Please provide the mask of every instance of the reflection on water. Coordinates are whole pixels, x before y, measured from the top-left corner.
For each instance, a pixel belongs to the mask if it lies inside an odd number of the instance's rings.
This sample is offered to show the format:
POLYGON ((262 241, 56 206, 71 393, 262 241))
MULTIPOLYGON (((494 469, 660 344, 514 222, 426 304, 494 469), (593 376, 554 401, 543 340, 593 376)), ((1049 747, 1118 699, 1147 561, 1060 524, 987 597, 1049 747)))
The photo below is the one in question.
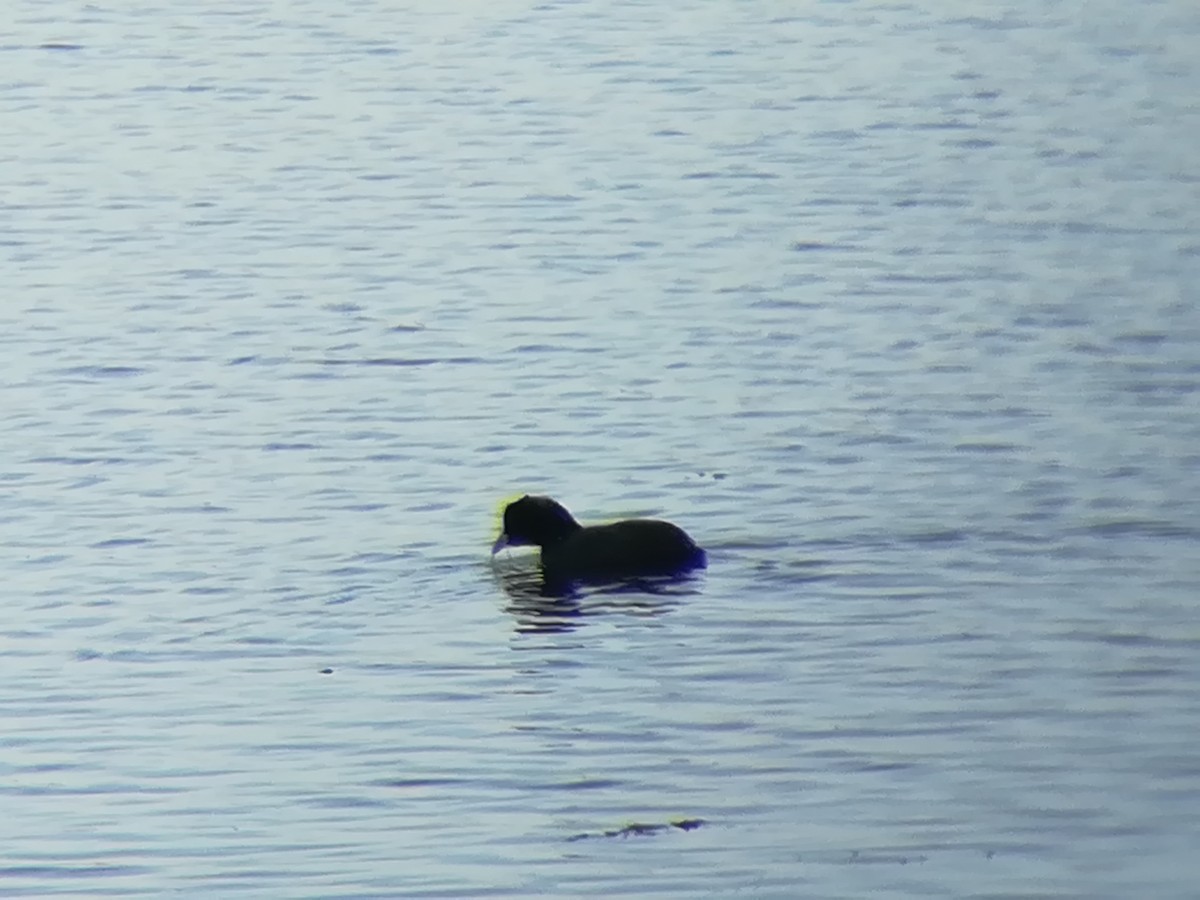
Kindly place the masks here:
POLYGON ((666 578, 639 578, 589 585, 547 583, 539 567, 527 557, 518 562, 509 560, 493 561, 493 576, 510 600, 505 610, 515 617, 517 632, 548 633, 573 631, 586 623, 587 618, 603 615, 619 615, 645 617, 663 615, 678 606, 684 596, 698 594, 698 574, 666 578))

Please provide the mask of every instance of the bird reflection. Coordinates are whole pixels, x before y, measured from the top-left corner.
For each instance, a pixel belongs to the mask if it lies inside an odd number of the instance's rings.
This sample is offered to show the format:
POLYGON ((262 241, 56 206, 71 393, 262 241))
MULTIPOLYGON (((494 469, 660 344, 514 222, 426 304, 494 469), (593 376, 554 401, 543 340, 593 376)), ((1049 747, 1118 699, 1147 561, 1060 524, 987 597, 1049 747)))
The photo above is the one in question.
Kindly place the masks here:
POLYGON ((508 562, 495 562, 492 567, 495 578, 510 600, 505 610, 514 617, 517 633, 563 633, 575 631, 596 616, 613 614, 643 618, 663 615, 678 606, 682 597, 698 591, 685 585, 693 579, 682 577, 629 579, 598 584, 560 583, 546 580, 538 566, 508 562))
POLYGON ((492 567, 496 579, 509 598, 509 603, 505 610, 516 618, 518 632, 557 633, 573 631, 580 624, 577 620, 582 616, 579 600, 570 589, 564 590, 561 586, 547 585, 539 569, 535 567, 523 567, 494 563, 492 567))

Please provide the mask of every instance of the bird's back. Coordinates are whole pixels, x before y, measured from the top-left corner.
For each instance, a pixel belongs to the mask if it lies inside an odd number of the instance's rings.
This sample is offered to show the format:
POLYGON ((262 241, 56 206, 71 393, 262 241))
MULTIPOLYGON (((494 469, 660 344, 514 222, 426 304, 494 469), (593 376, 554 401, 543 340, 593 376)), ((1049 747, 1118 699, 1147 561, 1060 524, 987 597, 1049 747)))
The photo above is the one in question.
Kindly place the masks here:
POLYGON ((674 575, 706 565, 705 554, 682 529, 670 523, 656 520, 635 519, 583 528, 558 545, 543 548, 542 557, 543 568, 548 576, 560 578, 615 578, 639 576, 674 575))

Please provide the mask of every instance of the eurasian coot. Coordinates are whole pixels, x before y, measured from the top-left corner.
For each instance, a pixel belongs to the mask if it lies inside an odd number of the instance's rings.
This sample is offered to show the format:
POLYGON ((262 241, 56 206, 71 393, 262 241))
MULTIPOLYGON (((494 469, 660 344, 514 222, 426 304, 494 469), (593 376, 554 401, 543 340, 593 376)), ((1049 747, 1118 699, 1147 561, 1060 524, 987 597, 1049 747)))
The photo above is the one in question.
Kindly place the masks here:
POLYGON ((681 528, 670 523, 656 520, 632 519, 605 525, 582 527, 563 506, 549 497, 527 495, 506 505, 503 515, 503 530, 493 547, 493 555, 506 546, 540 546, 543 573, 548 580, 609 579, 643 576, 672 576, 706 566, 706 555, 681 528))

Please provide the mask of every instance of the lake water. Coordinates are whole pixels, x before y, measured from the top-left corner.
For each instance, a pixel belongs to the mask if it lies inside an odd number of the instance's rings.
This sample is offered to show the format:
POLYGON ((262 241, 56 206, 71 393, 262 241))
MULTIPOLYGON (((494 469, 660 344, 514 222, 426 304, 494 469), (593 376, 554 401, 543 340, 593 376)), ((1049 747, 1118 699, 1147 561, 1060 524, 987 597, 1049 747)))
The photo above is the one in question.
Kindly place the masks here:
POLYGON ((1200 320, 1199 13, 1193 3, 1045 3, 1021 0, 949 15, 916 6, 843 2, 323 4, 16 5, 0 43, 0 188, 3 626, 0 630, 0 897, 1195 897, 1200 839, 1200 320), (649 514, 679 522, 710 552, 708 573, 657 593, 591 591, 562 601, 530 596, 530 556, 487 557, 499 502, 525 491, 555 495, 585 521, 649 514))

